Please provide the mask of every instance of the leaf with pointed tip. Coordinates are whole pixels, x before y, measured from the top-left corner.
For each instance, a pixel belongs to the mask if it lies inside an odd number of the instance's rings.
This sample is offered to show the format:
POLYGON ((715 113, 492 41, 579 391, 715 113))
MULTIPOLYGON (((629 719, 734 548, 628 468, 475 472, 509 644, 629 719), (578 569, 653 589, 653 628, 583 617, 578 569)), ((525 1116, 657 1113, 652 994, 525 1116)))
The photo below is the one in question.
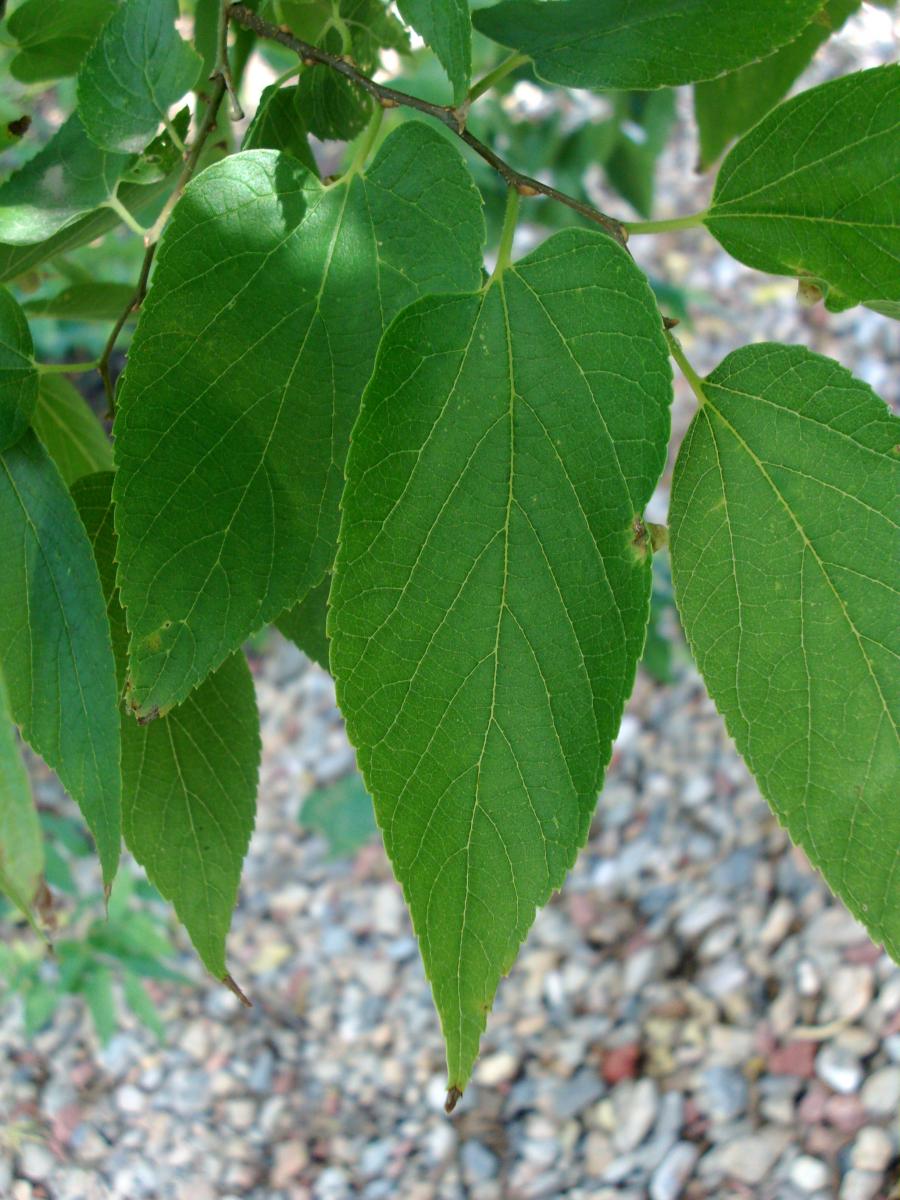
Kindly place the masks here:
POLYGON ((453 88, 454 103, 460 104, 465 98, 471 77, 471 17, 467 0, 398 0, 398 8, 403 19, 417 31, 434 52, 445 70, 453 88))
POLYGON ((325 669, 329 670, 329 642, 326 630, 328 599, 332 577, 328 574, 321 583, 309 591, 304 599, 282 614, 275 623, 282 634, 297 645, 309 658, 325 669))
POLYGON ((33 343, 25 314, 7 289, 0 287, 0 450, 6 449, 21 437, 28 425, 36 405, 38 390, 38 372, 34 360, 33 343))
POLYGON ((81 62, 103 25, 116 9, 116 0, 36 0, 25 0, 10 17, 6 29, 19 45, 19 52, 10 63, 10 72, 17 79, 26 83, 55 79, 75 74, 81 62))
MULTIPOLYGON (((253 829, 260 752, 259 723, 253 681, 243 655, 238 652, 223 663, 182 705, 144 727, 122 712, 122 790, 123 830, 127 846, 163 896, 171 900, 205 966, 219 980, 226 976, 225 943, 236 899, 242 865, 253 829)), ((111 493, 113 473, 105 472, 80 479, 72 493, 92 544, 107 600, 120 684, 124 682, 127 665, 127 633, 115 583, 115 539, 111 493)))
POLYGON ((284 87, 271 85, 262 91, 256 113, 247 129, 241 149, 272 149, 289 153, 315 174, 319 173, 315 159, 310 148, 300 90, 298 86, 284 87))
POLYGON ((671 556, 676 600, 697 665, 731 733, 776 814, 855 915, 900 960, 900 835, 897 660, 900 644, 896 597, 898 447, 900 425, 870 388, 838 364, 799 347, 758 344, 730 354, 702 384, 705 401, 694 418, 678 456, 673 483, 670 520, 671 556))
POLYGON ((696 84, 694 88, 694 110, 699 132, 700 151, 699 168, 705 169, 716 160, 730 142, 751 128, 785 96, 791 85, 809 64, 818 48, 841 27, 851 13, 859 9, 862 0, 827 0, 825 7, 802 32, 798 38, 768 57, 712 80, 696 84))
POLYGON ((651 556, 634 526, 664 467, 672 378, 660 316, 647 281, 624 249, 599 233, 574 229, 561 232, 472 295, 422 298, 399 315, 387 331, 353 431, 328 626, 339 702, 396 873, 404 888, 446 1038, 451 1091, 465 1087, 500 976, 509 970, 538 908, 561 883, 584 842, 644 641, 651 588, 651 556))
POLYGON ((39 886, 44 867, 42 834, 27 775, 16 741, 4 678, 0 673, 0 889, 25 916, 32 920, 32 904, 39 886))
POLYGON ((532 57, 537 75, 553 83, 579 88, 647 90, 710 79, 768 55, 797 37, 821 7, 822 0, 718 0, 711 5, 708 0, 558 0, 549 3, 532 0, 508 0, 473 14, 474 26, 493 40, 532 57))
POLYGON ((142 713, 177 703, 252 632, 278 616, 320 582, 333 561, 348 437, 385 323, 401 308, 424 291, 469 289, 480 281, 482 226, 479 196, 455 147, 421 122, 407 122, 387 138, 368 172, 325 187, 293 158, 270 151, 244 151, 205 171, 188 187, 163 238, 153 280, 133 341, 116 415, 116 515, 120 559, 119 582, 131 633, 130 675, 133 700, 142 713))
POLYGON ((109 153, 98 148, 88 137, 78 116, 74 112, 39 152, 0 186, 0 242, 12 245, 28 245, 49 239, 110 199, 114 195, 121 175, 132 164, 133 156, 109 153))
POLYGON ((112 445, 97 417, 80 394, 67 379, 57 374, 43 374, 40 379, 37 403, 32 420, 33 428, 56 465, 65 483, 69 487, 82 476, 113 468, 112 445))
POLYGON ((26 740, 51 766, 80 807, 96 841, 106 885, 114 878, 120 847, 120 739, 115 667, 100 582, 89 544, 70 495, 57 470, 32 431, 0 456, 0 662, 6 679, 11 710, 26 740))
POLYGON ((101 148, 119 153, 140 152, 166 119, 170 108, 197 83, 202 63, 201 58, 189 43, 182 40, 175 27, 178 16, 178 0, 124 0, 105 25, 81 66, 77 86, 78 112, 87 135, 101 148))
POLYGON ((897 147, 900 142, 900 65, 889 65, 846 76, 801 93, 774 110, 734 146, 721 167, 705 225, 727 251, 737 259, 760 270, 814 280, 824 290, 826 307, 835 312, 860 304, 900 302, 900 176, 897 147))

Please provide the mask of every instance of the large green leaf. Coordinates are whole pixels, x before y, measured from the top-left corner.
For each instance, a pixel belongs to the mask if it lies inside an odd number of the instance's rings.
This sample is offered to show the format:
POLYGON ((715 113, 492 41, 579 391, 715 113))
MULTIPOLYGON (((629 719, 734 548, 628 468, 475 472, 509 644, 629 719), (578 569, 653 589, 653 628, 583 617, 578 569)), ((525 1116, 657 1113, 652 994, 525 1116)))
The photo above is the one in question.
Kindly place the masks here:
POLYGON ((27 741, 51 766, 80 807, 95 838, 107 886, 115 874, 120 845, 120 741, 115 667, 100 580, 83 526, 59 472, 33 433, 29 432, 0 459, 0 659, 7 685, 11 710, 27 741))
POLYGON ((573 230, 561 232, 473 295, 423 298, 398 316, 385 335, 353 435, 328 627, 339 700, 395 871, 405 891, 447 1042, 451 1097, 466 1084, 499 978, 509 970, 538 907, 559 887, 584 840, 645 638, 652 565, 640 517, 665 462, 671 383, 662 323, 647 281, 624 250, 598 232, 573 230))
POLYGON ((869 388, 836 363, 800 348, 762 343, 731 354, 702 384, 705 400, 690 426, 676 465, 671 502, 671 556, 677 604, 699 669, 739 748, 780 820, 871 934, 900 959, 900 889, 897 872, 900 837, 897 658, 900 647, 896 575, 898 540, 897 504, 899 423, 869 388))
POLYGON ((28 245, 49 239, 110 199, 114 195, 121 175, 133 161, 132 156, 109 153, 98 148, 88 137, 77 114, 71 115, 43 148, 18 171, 9 177, 0 187, 0 242, 13 245, 28 245))
POLYGON ((197 81, 202 64, 201 57, 190 44, 182 40, 175 27, 178 11, 178 0, 125 0, 105 26, 81 66, 77 85, 78 111, 87 134, 101 148, 122 153, 140 152, 166 118, 169 110, 197 81))
POLYGON ((694 86, 694 109, 699 132, 700 150, 700 167, 704 169, 716 160, 730 142, 756 124, 788 91, 791 85, 808 65, 819 46, 841 27, 851 13, 860 8, 861 0, 827 0, 825 7, 795 40, 761 61, 694 86))
POLYGON ((509 0, 473 14, 474 26, 489 37, 532 57, 537 73, 549 82, 583 88, 651 89, 709 79, 764 57, 795 38, 821 8, 822 0, 716 0, 715 4, 705 0, 559 0, 551 3, 532 0, 509 0))
POLYGON ((4 679, 0 673, 0 889, 18 909, 31 919, 32 905, 44 868, 43 842, 40 825, 30 790, 28 776, 17 745, 4 679))
POLYGON ((777 107, 735 146, 722 164, 705 224, 729 253, 748 265, 768 272, 810 278, 823 288, 827 308, 837 312, 859 303, 897 303, 900 299, 900 176, 897 147, 900 142, 900 66, 892 65, 852 74, 807 91, 777 107))
POLYGON ((326 187, 291 157, 264 150, 240 153, 202 173, 185 191, 160 247, 154 279, 137 328, 116 412, 116 522, 119 535, 120 585, 132 636, 130 667, 133 702, 143 714, 179 701, 253 631, 276 617, 321 580, 333 561, 348 436, 384 325, 399 309, 425 291, 471 289, 480 280, 481 201, 455 147, 422 123, 409 122, 387 138, 370 170, 326 187))
POLYGON ((6 29, 19 45, 19 52, 10 62, 10 71, 15 78, 27 83, 54 79, 74 74, 103 25, 116 9, 116 0, 25 0, 10 17, 6 29))
POLYGON ((40 379, 37 402, 32 421, 33 426, 41 441, 55 463, 65 483, 69 487, 82 476, 111 469, 113 464, 112 445, 97 417, 80 394, 67 379, 57 374, 43 374, 40 379))
POLYGON ((26 429, 36 404, 38 389, 38 372, 35 365, 33 344, 27 320, 22 310, 7 289, 0 287, 0 450, 6 449, 20 438, 26 429))
POLYGON ((398 8, 405 21, 417 31, 432 49, 444 68, 453 87, 454 101, 457 105, 465 98, 471 76, 471 18, 467 0, 398 0, 398 8))
POLYGON ((616 143, 603 165, 604 172, 612 185, 641 215, 649 217, 652 211, 657 160, 665 147, 676 116, 675 92, 669 90, 625 93, 617 99, 621 114, 616 143))
MULTIPOLYGON (((162 895, 172 901, 207 969, 220 980, 226 976, 225 945, 245 854, 253 827, 260 753, 259 720, 252 678, 242 653, 234 654, 180 706, 146 727, 122 712, 122 785, 123 831, 127 845, 162 895)), ((93 547, 107 600, 120 685, 124 681, 127 665, 127 633, 115 583, 115 539, 111 494, 113 473, 106 472, 81 479, 72 491, 93 547)))

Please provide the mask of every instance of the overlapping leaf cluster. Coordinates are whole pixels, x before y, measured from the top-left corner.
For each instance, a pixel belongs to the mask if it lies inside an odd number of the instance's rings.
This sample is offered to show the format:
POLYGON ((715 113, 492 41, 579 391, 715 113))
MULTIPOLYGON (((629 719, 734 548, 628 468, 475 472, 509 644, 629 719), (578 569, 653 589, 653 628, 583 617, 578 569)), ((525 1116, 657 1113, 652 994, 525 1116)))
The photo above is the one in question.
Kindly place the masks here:
MULTIPOLYGON (((647 632, 651 591, 651 538, 642 516, 667 460, 672 353, 690 378, 699 406, 678 458, 672 491, 671 552, 675 597, 699 668, 762 792, 829 883, 896 957, 900 952, 896 635, 897 423, 870 389, 835 363, 793 346, 751 345, 699 380, 666 328, 653 292, 625 246, 595 228, 566 228, 515 261, 516 192, 510 192, 502 234, 487 246, 480 187, 496 157, 478 137, 505 139, 522 170, 547 168, 525 125, 475 101, 471 15, 464 0, 398 0, 400 19, 380 0, 264 0, 240 29, 234 64, 259 51, 281 75, 260 96, 238 151, 224 138, 199 162, 210 69, 224 91, 219 3, 197 0, 191 46, 174 0, 121 0, 80 6, 23 0, 8 19, 15 77, 30 84, 76 74, 76 109, 0 189, 0 299, 0 887, 28 913, 42 876, 42 843, 11 725, 45 758, 83 810, 110 884, 123 840, 185 924, 207 968, 228 981, 225 941, 253 822, 260 747, 254 689, 241 645, 272 622, 330 670, 386 847, 407 899, 447 1041, 451 1103, 466 1085, 496 988, 535 917, 583 845, 647 632), (38 365, 28 322, 50 315, 125 322, 131 286, 72 274, 26 301, 25 275, 110 230, 161 213, 163 231, 115 405, 114 442, 70 382, 38 365), (412 30, 434 51, 453 103, 381 134, 376 96, 393 109, 397 96, 352 82, 341 63, 371 76, 387 52, 407 54, 412 30), (329 141, 366 131, 335 175, 319 176, 329 141), (323 50, 305 62, 284 58, 284 39, 323 50), (476 177, 451 136, 456 131, 482 155, 476 177), (194 88, 196 114, 175 111, 194 88)), ((701 223, 734 256, 757 269, 795 277, 833 311, 863 303, 890 317, 900 312, 900 67, 882 67, 823 84, 778 104, 821 43, 858 7, 852 0, 766 0, 710 5, 699 0, 506 0, 475 12, 474 27, 515 55, 493 71, 599 93, 588 120, 555 129, 554 181, 590 216, 585 166, 596 161, 637 212, 652 216, 654 165, 674 117, 674 86, 693 84, 704 167, 732 142, 701 223)))

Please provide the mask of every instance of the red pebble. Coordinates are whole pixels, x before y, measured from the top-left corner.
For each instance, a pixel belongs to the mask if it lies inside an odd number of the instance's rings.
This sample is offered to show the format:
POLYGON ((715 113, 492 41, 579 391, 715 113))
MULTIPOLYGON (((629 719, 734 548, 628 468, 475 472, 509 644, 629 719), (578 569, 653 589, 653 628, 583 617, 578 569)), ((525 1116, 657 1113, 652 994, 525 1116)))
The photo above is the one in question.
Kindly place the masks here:
POLYGON ((636 1078, 638 1071, 638 1064, 640 1056, 640 1045, 636 1041, 618 1047, 607 1052, 603 1058, 601 1072, 604 1079, 608 1084, 613 1085, 623 1080, 636 1078))
POLYGON ((853 1095, 834 1095, 829 1098, 826 1107, 826 1119, 836 1128, 846 1134, 855 1134, 866 1122, 866 1114, 860 1099, 853 1095))
POLYGON ((814 1073, 814 1066, 818 1045, 815 1041, 792 1041, 773 1050, 766 1062, 767 1073, 774 1075, 788 1075, 804 1078, 811 1078, 814 1073))

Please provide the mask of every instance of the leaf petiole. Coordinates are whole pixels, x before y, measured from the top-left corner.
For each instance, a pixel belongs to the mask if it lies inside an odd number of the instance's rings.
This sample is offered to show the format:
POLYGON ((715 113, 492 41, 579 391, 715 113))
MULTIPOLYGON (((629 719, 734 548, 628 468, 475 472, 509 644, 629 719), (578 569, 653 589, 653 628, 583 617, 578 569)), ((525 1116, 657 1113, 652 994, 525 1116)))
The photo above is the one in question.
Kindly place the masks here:
POLYGON ((706 398, 703 388, 703 380, 693 367, 685 355, 680 343, 670 330, 666 334, 671 354, 688 382, 698 401, 701 406, 705 404, 706 398))
POLYGON ((701 226, 707 214, 707 209, 702 212, 681 217, 651 221, 623 222, 629 236, 659 233, 688 229, 701 226))

